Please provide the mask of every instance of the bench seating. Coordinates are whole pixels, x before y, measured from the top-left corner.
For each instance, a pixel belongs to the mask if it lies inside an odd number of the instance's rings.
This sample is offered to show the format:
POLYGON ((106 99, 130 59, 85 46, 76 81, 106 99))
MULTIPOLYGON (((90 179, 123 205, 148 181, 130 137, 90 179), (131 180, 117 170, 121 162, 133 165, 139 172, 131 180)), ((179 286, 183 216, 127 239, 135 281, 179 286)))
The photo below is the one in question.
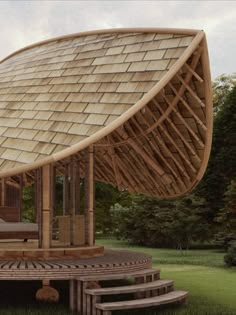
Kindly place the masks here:
POLYGON ((151 307, 174 303, 185 303, 188 296, 188 292, 184 291, 173 291, 166 294, 149 298, 142 299, 136 300, 123 301, 119 302, 99 303, 96 304, 96 315, 111 315, 113 310, 121 310, 134 309, 151 307))
POLYGON ((38 224, 33 223, 15 222, 14 222, 0 222, 0 239, 24 239, 22 240, 31 239, 39 239, 38 224))

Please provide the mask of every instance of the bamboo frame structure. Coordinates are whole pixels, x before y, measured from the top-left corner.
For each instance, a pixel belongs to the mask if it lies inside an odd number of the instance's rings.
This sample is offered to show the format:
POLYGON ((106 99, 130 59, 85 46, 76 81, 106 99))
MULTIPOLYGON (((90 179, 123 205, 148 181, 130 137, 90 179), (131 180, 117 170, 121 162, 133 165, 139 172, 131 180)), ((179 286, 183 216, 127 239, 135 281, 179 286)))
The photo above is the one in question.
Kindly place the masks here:
POLYGON ((34 44, 12 54, 0 62, 0 157, 1 203, 3 207, 6 198, 4 185, 18 188, 35 183, 36 218, 39 225, 39 246, 46 250, 52 246, 53 226, 55 219, 55 188, 56 176, 64 176, 64 219, 60 219, 60 224, 71 225, 70 231, 62 237, 73 247, 75 243, 75 221, 83 225, 80 209, 80 178, 85 178, 85 243, 90 246, 94 246, 94 181, 97 180, 112 184, 122 190, 163 197, 176 197, 190 192, 200 181, 206 168, 211 148, 212 128, 212 105, 211 82, 206 37, 203 31, 195 30, 144 28, 93 31, 69 35, 34 44))
MULTIPOLYGON (((179 196, 193 189, 201 178, 206 167, 211 145, 212 123, 212 106, 209 65, 205 36, 204 31, 167 29, 118 29, 116 30, 104 30, 70 35, 39 43, 19 51, 3 60, 0 65, 7 63, 11 64, 12 57, 14 69, 14 57, 28 55, 33 54, 34 49, 43 49, 44 45, 51 45, 57 41, 61 43, 78 38, 96 38, 95 42, 103 41, 106 36, 119 35, 118 38, 124 39, 134 32, 139 36, 143 34, 158 34, 165 42, 168 34, 172 36, 167 44, 172 49, 166 52, 174 56, 178 54, 170 44, 178 41, 178 36, 182 36, 183 41, 192 36, 192 39, 178 58, 173 59, 174 63, 158 82, 132 106, 110 123, 77 143, 63 150, 29 163, 11 168, 0 168, 0 178, 9 177, 21 173, 29 173, 41 166, 64 160, 85 149, 91 145, 98 148, 95 159, 104 161, 96 164, 95 178, 115 185, 122 189, 167 197, 179 196), (155 184, 145 188, 141 182, 150 182, 150 176, 155 184), (135 166, 140 164, 145 172, 139 173, 135 166), (124 159, 123 151, 127 151, 124 159), (133 170, 131 174, 131 163, 133 170)), ((152 54, 160 53, 159 49, 152 54)), ((150 66, 153 61, 148 61, 150 66)), ((87 45, 93 45, 89 41, 87 45)), ((119 94, 115 90, 114 94, 119 94)), ((156 61, 155 57, 151 58, 156 61)))

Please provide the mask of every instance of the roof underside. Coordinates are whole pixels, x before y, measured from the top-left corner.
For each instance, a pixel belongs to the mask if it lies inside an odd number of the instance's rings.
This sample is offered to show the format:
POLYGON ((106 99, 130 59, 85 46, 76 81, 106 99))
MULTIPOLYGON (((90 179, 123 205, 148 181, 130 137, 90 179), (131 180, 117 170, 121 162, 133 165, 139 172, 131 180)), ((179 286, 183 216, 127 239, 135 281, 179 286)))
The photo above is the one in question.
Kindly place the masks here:
MULTIPOLYGON (((207 52, 203 39, 197 43, 195 48, 186 60, 179 62, 196 40, 196 34, 183 34, 156 31, 114 32, 73 36, 55 40, 26 49, 4 60, 0 65, 0 172, 6 174, 9 170, 13 176, 22 164, 27 164, 29 170, 33 168, 34 163, 44 159, 73 146, 73 153, 80 151, 80 143, 94 135, 102 133, 106 126, 111 126, 110 132, 91 142, 96 148, 96 177, 119 187, 141 192, 164 196, 178 195, 192 188, 206 164, 210 149, 209 134, 211 134, 210 103, 205 94, 205 87, 209 82, 208 69, 204 75, 203 57, 207 52), (148 98, 168 75, 171 79, 154 97, 148 98), (129 116, 131 107, 135 108, 141 104, 142 109, 129 116), (124 116, 123 122, 116 129, 111 127, 124 116), (170 73, 179 64, 178 73, 171 77, 170 73), (136 176, 138 172, 142 172, 142 176, 136 176)), ((205 63, 208 68, 208 61, 205 56, 205 63)))

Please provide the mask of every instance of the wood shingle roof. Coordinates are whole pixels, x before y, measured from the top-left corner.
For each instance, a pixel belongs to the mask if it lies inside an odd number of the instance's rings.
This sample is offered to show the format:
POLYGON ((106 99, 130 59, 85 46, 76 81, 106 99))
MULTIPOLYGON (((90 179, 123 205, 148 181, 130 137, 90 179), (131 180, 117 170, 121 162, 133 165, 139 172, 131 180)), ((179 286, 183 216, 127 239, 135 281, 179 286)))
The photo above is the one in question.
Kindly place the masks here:
POLYGON ((107 170, 107 174, 101 179, 101 171, 97 170, 97 178, 117 185, 117 167, 121 170, 119 187, 139 191, 162 195, 177 195, 193 186, 198 174, 202 172, 202 161, 206 164, 210 143, 206 131, 211 129, 210 109, 211 105, 210 94, 206 95, 206 86, 210 84, 206 44, 203 31, 161 30, 136 29, 138 30, 120 30, 100 31, 63 37, 34 45, 13 54, 0 62, 0 176, 13 175, 24 169, 29 170, 46 163, 56 161, 82 150, 91 143, 97 146, 98 155, 109 154, 103 161, 108 166, 100 166, 107 170), (178 181, 178 189, 155 188, 151 189, 143 184, 137 185, 136 180, 124 170, 130 166, 135 173, 135 163, 138 169, 144 168, 147 177, 143 181, 157 180, 149 169, 158 170, 151 165, 156 162, 158 166, 160 181, 164 186, 170 182, 178 181), (118 166, 114 167, 114 156, 118 166), (140 152, 136 146, 145 150, 140 152), (124 157, 128 159, 123 166, 124 157), (125 149, 121 143, 126 143, 125 149))

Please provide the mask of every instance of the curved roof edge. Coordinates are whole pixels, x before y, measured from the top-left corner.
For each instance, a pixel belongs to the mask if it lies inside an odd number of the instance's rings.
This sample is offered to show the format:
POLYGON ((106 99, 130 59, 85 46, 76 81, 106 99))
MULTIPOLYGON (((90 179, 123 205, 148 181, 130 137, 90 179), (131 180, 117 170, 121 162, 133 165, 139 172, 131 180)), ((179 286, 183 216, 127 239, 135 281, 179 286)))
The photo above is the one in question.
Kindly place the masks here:
POLYGON ((24 47, 10 54, 0 61, 0 64, 12 57, 26 50, 39 46, 53 42, 58 40, 62 40, 67 39, 83 36, 99 34, 114 33, 119 33, 140 32, 149 33, 158 31, 161 34, 169 34, 167 33, 186 35, 196 35, 200 32, 202 32, 202 30, 189 29, 167 28, 116 28, 112 29, 102 29, 87 31, 65 35, 60 36, 48 39, 41 41, 35 43, 24 47))
MULTIPOLYGON (((182 55, 173 66, 157 84, 145 95, 141 99, 122 115, 110 124, 91 136, 72 146, 59 152, 35 162, 16 167, 10 170, 0 172, 0 178, 9 177, 47 165, 66 158, 82 150, 89 146, 94 144, 123 124, 141 109, 161 91, 165 86, 175 75, 193 53, 202 40, 204 39, 205 35, 204 31, 198 30, 188 30, 165 28, 161 29, 157 28, 126 28, 124 29, 110 29, 94 31, 85 32, 69 35, 59 37, 28 46, 12 54, 1 61, 2 62, 21 51, 40 45, 57 40, 66 38, 97 34, 112 32, 121 32, 125 33, 137 31, 142 32, 153 32, 183 34, 190 34, 195 36, 192 42, 182 55)), ((210 76, 209 65, 206 70, 208 74, 208 78, 210 76)), ((159 123, 165 118, 161 117, 159 123)), ((203 176, 206 165, 201 176, 203 176)))

